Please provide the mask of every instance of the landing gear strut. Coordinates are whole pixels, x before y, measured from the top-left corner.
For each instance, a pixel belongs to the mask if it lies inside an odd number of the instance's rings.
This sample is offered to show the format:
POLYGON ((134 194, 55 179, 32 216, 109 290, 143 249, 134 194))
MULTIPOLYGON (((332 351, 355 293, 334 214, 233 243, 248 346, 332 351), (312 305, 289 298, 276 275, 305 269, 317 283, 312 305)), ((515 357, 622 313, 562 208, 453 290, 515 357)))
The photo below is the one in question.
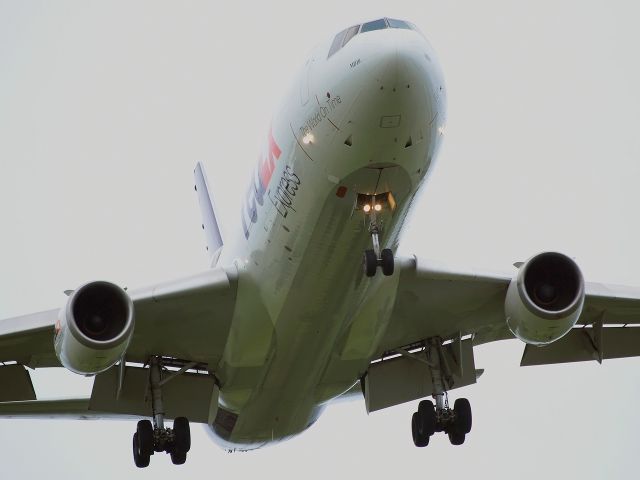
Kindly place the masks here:
POLYGON ((394 256, 392 250, 387 248, 380 250, 379 235, 381 228, 378 222, 376 213, 382 209, 381 203, 376 204, 376 196, 371 196, 371 205, 367 204, 364 209, 365 213, 369 215, 369 232, 372 238, 373 248, 365 250, 363 258, 363 264, 365 273, 367 277, 371 277, 375 276, 378 266, 381 266, 384 276, 389 276, 393 274, 394 270, 394 256))
POLYGON ((151 420, 142 420, 138 422, 136 431, 133 437, 133 455, 136 466, 140 468, 148 467, 150 460, 150 456, 157 452, 165 452, 170 454, 172 462, 177 465, 184 464, 191 445, 189 421, 184 417, 175 418, 172 429, 164 426, 164 407, 162 397, 162 366, 160 357, 150 357, 150 382, 152 401, 153 426, 151 420))
POLYGON ((446 391, 448 372, 446 363, 442 361, 442 344, 440 339, 432 339, 426 352, 428 357, 434 391, 433 397, 435 401, 435 407, 431 400, 423 400, 419 403, 417 412, 413 414, 411 425, 414 444, 418 447, 423 447, 428 445, 431 436, 436 432, 443 432, 447 434, 452 445, 460 445, 464 443, 466 434, 470 433, 472 425, 472 416, 470 402, 465 398, 460 398, 455 401, 453 409, 449 407, 448 398, 446 391))

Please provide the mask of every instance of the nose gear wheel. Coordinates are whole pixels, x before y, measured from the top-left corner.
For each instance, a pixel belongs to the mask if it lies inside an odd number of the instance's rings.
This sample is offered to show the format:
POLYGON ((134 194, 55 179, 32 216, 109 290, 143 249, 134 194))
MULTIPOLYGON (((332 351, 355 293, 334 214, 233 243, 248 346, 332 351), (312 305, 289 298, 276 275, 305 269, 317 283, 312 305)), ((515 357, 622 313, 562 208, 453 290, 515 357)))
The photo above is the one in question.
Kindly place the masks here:
MULTIPOLYGON (((378 267, 381 267, 384 276, 391 276, 394 272, 394 256, 392 250, 387 248, 380 250, 379 235, 381 228, 378 222, 376 208, 371 208, 364 213, 369 216, 369 230, 372 240, 373 248, 365 250, 363 257, 363 264, 364 272, 367 277, 371 277, 375 276, 378 267)), ((375 195, 372 198, 372 204, 375 204, 375 195)))

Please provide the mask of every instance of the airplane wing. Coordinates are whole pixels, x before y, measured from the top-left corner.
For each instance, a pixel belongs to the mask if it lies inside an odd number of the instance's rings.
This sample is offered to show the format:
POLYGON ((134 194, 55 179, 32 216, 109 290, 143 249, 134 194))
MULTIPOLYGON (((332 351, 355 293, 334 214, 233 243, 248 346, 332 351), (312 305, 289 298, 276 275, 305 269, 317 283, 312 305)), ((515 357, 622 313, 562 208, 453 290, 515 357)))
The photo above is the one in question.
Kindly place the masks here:
MULTIPOLYGON (((431 338, 440 338, 443 342, 443 354, 450 367, 450 389, 475 383, 482 371, 476 370, 473 361, 473 347, 488 342, 515 338, 507 326, 505 315, 505 300, 512 275, 472 270, 465 271, 449 268, 439 263, 414 257, 396 259, 399 281, 396 299, 389 323, 366 377, 365 394, 368 412, 430 395, 429 366, 416 352, 421 353, 431 338)), ((640 356, 640 289, 586 282, 585 287, 585 300, 582 312, 574 328, 562 338, 546 346, 526 345, 521 362, 523 366, 594 360, 640 356)))
POLYGON ((235 306, 237 279, 236 273, 230 269, 217 268, 176 281, 159 284, 128 293, 133 303, 135 315, 135 329, 125 355, 124 362, 96 376, 90 399, 37 400, 27 371, 24 367, 36 368, 61 366, 54 350, 54 338, 59 309, 7 319, 0 321, 0 362, 8 365, 0 367, 0 381, 3 386, 0 398, 0 405, 0 416, 64 416, 78 418, 98 418, 148 414, 150 407, 144 400, 149 371, 131 364, 144 364, 151 355, 179 359, 180 363, 190 365, 189 371, 176 377, 165 387, 167 418, 188 407, 193 421, 207 421, 209 402, 215 382, 209 371, 220 361, 227 338, 235 306))
POLYGON ((437 262, 411 257, 396 259, 396 268, 399 272, 399 281, 396 299, 387 331, 378 349, 378 357, 399 347, 408 346, 432 337, 452 338, 460 333, 464 335, 481 332, 500 336, 506 328, 504 317, 504 300, 511 277, 503 274, 470 270, 468 271, 455 270, 437 262))

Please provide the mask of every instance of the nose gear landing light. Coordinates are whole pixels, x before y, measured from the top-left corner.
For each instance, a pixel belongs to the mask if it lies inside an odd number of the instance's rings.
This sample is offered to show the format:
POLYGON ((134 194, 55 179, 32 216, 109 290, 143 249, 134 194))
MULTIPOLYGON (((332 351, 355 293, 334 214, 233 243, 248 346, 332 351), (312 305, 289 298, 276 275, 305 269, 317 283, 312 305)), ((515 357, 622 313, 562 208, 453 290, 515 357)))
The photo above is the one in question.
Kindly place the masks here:
POLYGON ((372 238, 373 248, 365 250, 363 258, 363 265, 366 277, 374 277, 378 266, 381 266, 384 276, 389 276, 393 274, 394 270, 394 256, 392 250, 387 248, 380 250, 379 235, 382 230, 382 224, 377 215, 384 210, 393 210, 396 204, 391 192, 386 192, 381 194, 372 195, 358 194, 356 206, 356 209, 361 209, 368 218, 369 224, 368 230, 372 238))

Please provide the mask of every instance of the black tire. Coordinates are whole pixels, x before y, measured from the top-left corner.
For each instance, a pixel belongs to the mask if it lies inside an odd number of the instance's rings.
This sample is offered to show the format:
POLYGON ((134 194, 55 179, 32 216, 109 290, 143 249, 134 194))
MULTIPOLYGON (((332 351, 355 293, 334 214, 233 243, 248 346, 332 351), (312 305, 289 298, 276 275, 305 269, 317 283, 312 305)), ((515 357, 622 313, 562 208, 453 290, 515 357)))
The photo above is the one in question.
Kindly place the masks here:
POLYGON ((174 444, 174 452, 179 453, 187 453, 190 449, 191 444, 190 433, 190 428, 188 419, 185 417, 178 417, 174 420, 173 427, 173 432, 175 437, 174 444))
POLYGON ((394 258, 393 253, 391 249, 383 249, 381 253, 381 261, 383 274, 386 276, 391 276, 394 272, 394 258))
POLYGON ((454 445, 461 445, 464 443, 465 439, 465 434, 454 429, 453 429, 447 433, 451 444, 454 445))
POLYGON ((143 468, 147 467, 150 463, 150 455, 142 455, 139 448, 138 435, 137 431, 133 436, 133 456, 135 465, 139 468, 143 468))
POLYGON ((172 463, 175 465, 181 465, 185 463, 186 462, 187 454, 186 452, 171 452, 170 454, 172 463))
POLYGON ((154 452, 154 437, 153 426, 149 420, 142 420, 137 423, 137 428, 136 432, 138 440, 139 451, 142 456, 151 456, 154 452))
POLYGON ((436 430, 436 425, 437 419, 434 404, 429 400, 424 400, 419 403, 418 410, 418 415, 420 422, 419 426, 420 430, 423 435, 430 436, 434 434, 436 430))
POLYGON ((429 443, 430 436, 426 435, 423 435, 421 431, 419 426, 420 422, 419 413, 415 412, 412 417, 411 426, 413 442, 416 447, 426 447, 429 443))
POLYGON ((374 277, 377 269, 377 258, 375 253, 373 249, 369 249, 364 252, 363 260, 364 272, 367 277, 374 277))
POLYGON ((457 431, 466 434, 470 432, 472 427, 472 415, 470 403, 466 398, 459 398, 454 402, 455 426, 457 431))

